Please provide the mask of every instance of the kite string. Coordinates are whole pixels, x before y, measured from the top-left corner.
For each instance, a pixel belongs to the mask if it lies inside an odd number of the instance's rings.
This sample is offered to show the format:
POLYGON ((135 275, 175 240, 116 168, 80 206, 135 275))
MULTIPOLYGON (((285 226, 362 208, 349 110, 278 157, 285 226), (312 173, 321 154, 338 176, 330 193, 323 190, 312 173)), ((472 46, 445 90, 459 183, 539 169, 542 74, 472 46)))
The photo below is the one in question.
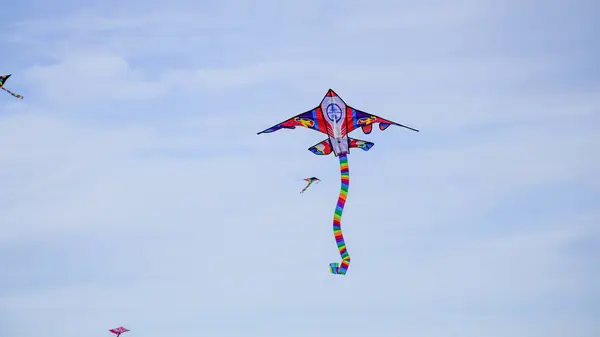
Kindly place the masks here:
POLYGON ((17 98, 23 99, 23 96, 12 92, 9 90, 5 88, 3 87, 5 86, 0 86, 0 90, 1 89, 7 92, 13 96, 17 98))
POLYGON ((341 228, 341 219, 349 188, 349 169, 347 155, 348 154, 344 153, 339 155, 341 182, 341 187, 336 208, 335 210, 333 222, 333 231, 336 242, 341 258, 341 263, 330 263, 330 272, 333 274, 346 275, 351 260, 346 247, 341 228))

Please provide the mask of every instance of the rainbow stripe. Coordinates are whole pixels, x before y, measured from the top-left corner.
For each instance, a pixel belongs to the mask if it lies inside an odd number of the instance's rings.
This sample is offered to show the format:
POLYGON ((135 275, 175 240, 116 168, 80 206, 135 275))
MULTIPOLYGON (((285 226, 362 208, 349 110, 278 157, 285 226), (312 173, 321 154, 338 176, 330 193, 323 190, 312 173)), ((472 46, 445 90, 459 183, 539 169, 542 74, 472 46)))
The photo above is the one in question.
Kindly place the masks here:
POLYGON ((11 90, 9 90, 5 88, 0 84, 0 89, 1 89, 7 92, 11 95, 17 98, 22 99, 23 99, 23 96, 10 91, 11 90))
POLYGON ((348 154, 344 153, 339 155, 341 179, 341 187, 336 208, 335 210, 333 222, 333 229, 334 235, 342 261, 339 263, 330 263, 330 271, 332 274, 345 275, 349 267, 351 259, 346 248, 346 244, 344 240, 341 228, 341 221, 342 215, 348 192, 349 184, 349 169, 347 155, 348 154))

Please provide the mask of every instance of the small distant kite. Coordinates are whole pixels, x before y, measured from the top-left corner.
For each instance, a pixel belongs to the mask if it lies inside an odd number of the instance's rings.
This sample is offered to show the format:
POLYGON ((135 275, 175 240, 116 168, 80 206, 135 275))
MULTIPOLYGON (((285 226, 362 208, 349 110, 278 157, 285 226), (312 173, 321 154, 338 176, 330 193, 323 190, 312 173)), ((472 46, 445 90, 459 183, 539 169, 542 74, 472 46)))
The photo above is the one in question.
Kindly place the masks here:
POLYGON ((116 335, 116 337, 118 337, 123 333, 130 331, 130 330, 127 329, 121 326, 121 327, 116 328, 108 330, 112 333, 116 335))
POLYGON ((349 133, 360 128, 366 134, 371 133, 374 124, 378 124, 381 131, 385 130, 391 125, 399 126, 418 132, 418 130, 354 108, 346 104, 333 90, 329 89, 319 106, 297 115, 258 133, 271 133, 281 129, 294 129, 299 126, 317 131, 326 134, 328 138, 312 146, 308 150, 317 155, 328 155, 332 153, 339 158, 341 181, 341 186, 333 221, 333 231, 341 259, 341 263, 330 263, 330 273, 338 275, 346 275, 351 261, 341 229, 341 219, 349 188, 349 171, 347 155, 352 147, 368 151, 373 147, 374 143, 349 137, 349 133))
POLYGON ((312 178, 305 178, 304 180, 308 182, 308 183, 300 193, 301 194, 303 194, 313 182, 317 182, 317 183, 321 180, 315 177, 310 177, 312 178))
POLYGON ((23 96, 12 92, 4 87, 4 85, 7 80, 11 75, 12 74, 7 74, 9 75, 0 75, 0 89, 1 89, 7 92, 13 96, 20 99, 23 99, 23 96))

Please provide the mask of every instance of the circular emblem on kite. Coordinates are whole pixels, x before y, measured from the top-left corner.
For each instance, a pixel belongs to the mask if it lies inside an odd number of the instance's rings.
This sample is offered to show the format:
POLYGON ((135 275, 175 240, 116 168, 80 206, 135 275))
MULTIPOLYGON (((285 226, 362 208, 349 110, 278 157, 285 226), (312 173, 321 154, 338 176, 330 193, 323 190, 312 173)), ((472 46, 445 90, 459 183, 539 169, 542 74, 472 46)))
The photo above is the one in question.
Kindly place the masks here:
POLYGON ((336 123, 341 119, 342 115, 342 110, 337 104, 333 103, 330 103, 326 108, 326 114, 329 120, 330 120, 336 123))

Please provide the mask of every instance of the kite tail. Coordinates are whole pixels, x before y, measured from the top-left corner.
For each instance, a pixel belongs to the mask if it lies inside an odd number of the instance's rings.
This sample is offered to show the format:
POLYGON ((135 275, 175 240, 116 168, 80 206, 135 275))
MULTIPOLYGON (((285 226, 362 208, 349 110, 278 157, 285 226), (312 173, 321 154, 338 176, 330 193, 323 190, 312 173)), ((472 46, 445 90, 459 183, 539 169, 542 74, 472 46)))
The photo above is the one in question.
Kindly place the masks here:
POLYGON ((341 228, 341 219, 348 192, 349 184, 349 169, 348 165, 347 154, 339 154, 339 156, 341 179, 341 187, 336 208, 335 210, 333 222, 333 229, 334 235, 342 261, 339 263, 330 263, 330 272, 333 274, 345 275, 349 267, 351 259, 347 251, 341 228))
POLYGON ((18 94, 14 93, 7 89, 2 86, 0 86, 1 89, 4 90, 13 96, 20 99, 23 99, 23 96, 18 94))
POLYGON ((312 183, 312 181, 310 181, 305 187, 305 189, 304 187, 300 193, 301 194, 305 192, 312 183))

